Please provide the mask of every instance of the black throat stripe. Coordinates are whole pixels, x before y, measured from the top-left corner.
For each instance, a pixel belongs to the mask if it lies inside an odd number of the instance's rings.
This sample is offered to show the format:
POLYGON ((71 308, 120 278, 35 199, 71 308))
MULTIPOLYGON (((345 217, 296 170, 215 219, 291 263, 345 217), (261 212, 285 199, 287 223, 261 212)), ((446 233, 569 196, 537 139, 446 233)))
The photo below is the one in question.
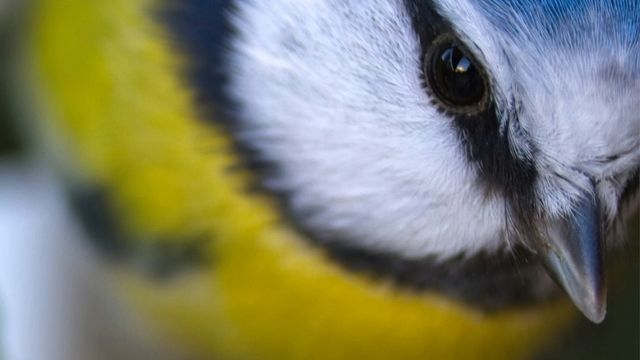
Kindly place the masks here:
POLYGON ((330 257, 352 271, 385 281, 390 280, 399 287, 419 292, 424 291, 433 291, 444 294, 486 311, 491 312, 513 307, 531 305, 553 298, 559 294, 539 262, 532 254, 523 248, 517 247, 507 252, 496 254, 481 253, 470 257, 458 256, 443 262, 430 257, 410 260, 388 254, 369 252, 337 245, 325 246, 330 257))

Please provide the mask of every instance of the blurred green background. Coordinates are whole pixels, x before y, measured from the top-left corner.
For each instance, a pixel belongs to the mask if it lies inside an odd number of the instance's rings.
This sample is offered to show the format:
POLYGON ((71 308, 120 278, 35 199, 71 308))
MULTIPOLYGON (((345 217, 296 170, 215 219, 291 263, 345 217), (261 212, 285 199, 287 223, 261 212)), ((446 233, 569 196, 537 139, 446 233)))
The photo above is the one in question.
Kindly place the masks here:
MULTIPOLYGON (((630 242, 624 250, 611 255, 609 262, 614 268, 609 275, 610 294, 608 315, 603 324, 596 326, 583 319, 579 321, 571 335, 545 354, 541 355, 537 360, 593 360, 610 359, 635 360, 640 358, 640 270, 639 223, 636 218, 630 229, 630 242)), ((9 57, 2 54, 8 54, 11 35, 7 28, 0 26, 0 159, 14 157, 23 151, 18 135, 19 118, 12 103, 12 87, 5 69, 9 57)))

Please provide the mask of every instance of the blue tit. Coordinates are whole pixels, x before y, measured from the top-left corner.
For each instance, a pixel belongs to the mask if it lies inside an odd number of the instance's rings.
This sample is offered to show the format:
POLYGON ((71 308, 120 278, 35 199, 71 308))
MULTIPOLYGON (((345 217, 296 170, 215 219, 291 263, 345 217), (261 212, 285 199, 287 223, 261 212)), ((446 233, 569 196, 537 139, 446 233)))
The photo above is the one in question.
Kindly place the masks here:
POLYGON ((113 294, 149 328, 196 359, 519 359, 531 356, 559 336, 575 316, 574 306, 593 322, 601 322, 606 314, 605 248, 619 247, 620 230, 636 205, 640 159, 640 5, 634 0, 508 0, 268 0, 114 0, 109 2, 41 0, 34 3, 26 22, 23 45, 24 87, 35 119, 30 128, 63 184, 67 198, 88 235, 78 246, 90 246, 104 263, 113 294))

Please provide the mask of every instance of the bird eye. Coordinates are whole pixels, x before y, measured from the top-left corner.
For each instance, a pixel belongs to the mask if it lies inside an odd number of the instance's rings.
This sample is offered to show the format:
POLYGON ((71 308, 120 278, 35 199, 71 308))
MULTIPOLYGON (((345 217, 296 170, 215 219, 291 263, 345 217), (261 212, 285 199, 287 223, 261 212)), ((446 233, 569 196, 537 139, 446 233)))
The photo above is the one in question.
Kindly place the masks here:
POLYGON ((473 113, 482 111, 487 103, 488 93, 484 74, 480 68, 476 65, 474 60, 463 47, 450 38, 440 39, 440 41, 436 40, 425 56, 424 63, 424 71, 429 86, 440 101, 450 110, 458 112, 473 113))

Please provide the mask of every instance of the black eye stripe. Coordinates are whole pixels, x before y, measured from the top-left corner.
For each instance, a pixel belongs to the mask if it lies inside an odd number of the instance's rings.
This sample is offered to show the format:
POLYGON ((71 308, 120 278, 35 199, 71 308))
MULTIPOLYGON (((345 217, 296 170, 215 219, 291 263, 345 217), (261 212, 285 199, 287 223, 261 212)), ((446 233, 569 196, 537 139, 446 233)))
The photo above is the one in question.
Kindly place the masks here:
MULTIPOLYGON (((453 126, 458 130, 461 143, 470 161, 476 165, 479 175, 479 182, 489 194, 496 192, 507 199, 516 213, 532 213, 535 202, 534 186, 537 176, 537 172, 533 158, 536 152, 530 142, 525 130, 520 126, 518 115, 522 110, 517 99, 496 99, 491 87, 490 68, 485 68, 473 55, 480 53, 479 48, 473 53, 467 49, 474 44, 464 44, 454 35, 458 32, 449 21, 439 13, 437 5, 431 0, 405 0, 406 5, 424 54, 428 52, 440 38, 449 38, 450 43, 461 48, 463 54, 473 59, 480 70, 484 69, 485 83, 487 90, 486 98, 477 106, 457 111, 441 101, 431 101, 453 119, 453 126), (528 156, 516 155, 514 138, 521 144, 527 142, 528 156), (497 108, 500 103, 501 109, 497 108)), ((436 95, 427 82, 426 86, 431 98, 436 95)), ((423 79, 426 83, 429 79, 423 79)))
POLYGON ((422 60, 423 80, 429 94, 439 100, 439 104, 434 104, 449 112, 467 114, 478 114, 488 109, 490 98, 490 87, 488 75, 483 69, 482 65, 456 35, 456 30, 445 18, 438 13, 437 7, 431 0, 404 0, 412 20, 414 30, 417 34, 420 41, 423 56, 422 60), (454 52, 450 55, 457 55, 450 58, 456 64, 450 64, 454 68, 448 81, 449 87, 432 75, 444 69, 437 70, 432 67, 437 62, 438 58, 448 47, 454 52), (460 82, 465 78, 455 71, 462 59, 459 55, 463 56, 468 61, 466 68, 477 72, 476 85, 472 86, 460 82), (468 96, 450 96, 450 89, 458 88, 457 94, 461 95, 468 94, 468 96), (483 82, 481 86, 477 86, 479 81, 483 82), (472 91, 476 86, 476 92, 472 91))
POLYGON ((412 19, 414 29, 418 35, 423 49, 427 49, 430 45, 440 34, 449 33, 454 33, 452 26, 436 11, 436 8, 432 1, 426 0, 405 0, 406 6, 412 19))

